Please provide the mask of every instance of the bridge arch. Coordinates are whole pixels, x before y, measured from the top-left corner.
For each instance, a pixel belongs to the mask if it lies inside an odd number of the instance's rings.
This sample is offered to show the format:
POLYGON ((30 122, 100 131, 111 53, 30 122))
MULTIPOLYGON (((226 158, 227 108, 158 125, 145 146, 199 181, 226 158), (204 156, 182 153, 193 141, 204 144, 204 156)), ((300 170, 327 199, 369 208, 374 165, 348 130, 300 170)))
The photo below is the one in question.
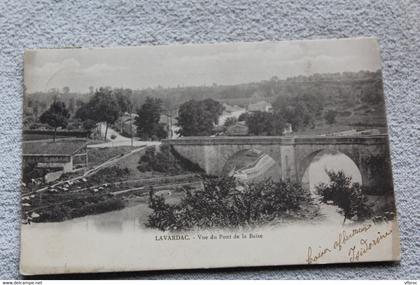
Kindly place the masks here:
MULTIPOLYGON (((336 171, 343 170, 347 175, 352 176, 352 181, 361 183, 363 186, 366 181, 364 181, 363 172, 358 162, 352 154, 345 150, 335 149, 326 149, 319 149, 308 154, 299 162, 298 181, 302 183, 305 189, 310 190, 310 184, 312 184, 310 180, 310 171, 316 174, 315 175, 314 179, 318 179, 322 182, 327 183, 325 169, 336 171), (327 163, 330 167, 326 165, 320 169, 311 169, 311 166, 316 163, 320 163, 322 162, 327 163)), ((322 167, 319 164, 318 167, 322 167)))
POLYGON ((242 149, 234 153, 227 158, 223 166, 222 171, 222 175, 231 176, 236 175, 246 177, 251 180, 257 179, 260 180, 271 178, 275 181, 280 180, 281 176, 281 171, 280 162, 274 157, 269 153, 260 148, 251 147, 251 148, 242 149))
POLYGON ((199 165, 208 175, 221 175, 226 162, 230 157, 240 150, 253 148, 263 151, 275 160, 281 168, 281 179, 300 182, 305 171, 315 155, 322 150, 336 150, 348 156, 357 166, 362 175, 362 184, 372 193, 381 194, 392 190, 392 175, 386 134, 370 136, 361 135, 353 136, 330 136, 296 137, 264 137, 260 136, 254 137, 188 137, 163 140, 163 142, 172 145, 174 150, 183 157, 199 165))

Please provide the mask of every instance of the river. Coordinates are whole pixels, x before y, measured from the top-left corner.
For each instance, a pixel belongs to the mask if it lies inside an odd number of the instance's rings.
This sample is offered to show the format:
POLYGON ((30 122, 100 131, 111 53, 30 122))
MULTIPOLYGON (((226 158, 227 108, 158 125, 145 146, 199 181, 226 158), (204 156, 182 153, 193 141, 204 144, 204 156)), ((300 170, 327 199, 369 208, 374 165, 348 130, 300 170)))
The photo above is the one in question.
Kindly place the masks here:
MULTIPOLYGON (((245 240, 228 244, 228 248, 223 247, 220 252, 214 249, 211 242, 201 242, 194 240, 183 242, 179 241, 175 243, 171 242, 156 242, 156 236, 163 234, 156 230, 147 229, 145 225, 148 216, 151 211, 145 199, 134 201, 124 209, 101 214, 82 217, 58 223, 33 223, 29 225, 22 225, 21 238, 21 250, 26 254, 21 258, 22 270, 28 272, 80 272, 121 271, 145 269, 190 267, 189 263, 179 261, 197 259, 195 263, 201 266, 221 265, 220 256, 231 250, 229 256, 239 256, 244 248, 254 248, 254 244, 249 243, 245 240), (198 256, 205 256, 213 262, 199 262, 198 256), (177 262, 171 262, 171 256, 176 257, 177 262)), ((336 206, 321 204, 322 219, 314 223, 307 221, 295 221, 285 224, 267 232, 263 231, 272 242, 265 242, 268 246, 263 255, 268 256, 272 251, 272 246, 285 237, 297 236, 309 238, 281 246, 284 254, 290 248, 287 254, 289 262, 301 263, 305 254, 304 250, 308 244, 326 240, 325 232, 337 233, 341 230, 343 219, 336 206), (302 249, 300 255, 293 259, 298 248, 302 249)), ((347 175, 351 175, 356 183, 361 181, 360 174, 352 161, 343 154, 324 154, 312 162, 308 169, 311 188, 321 181, 328 182, 324 169, 343 169, 347 175)), ((239 260, 231 263, 239 264, 239 260)))

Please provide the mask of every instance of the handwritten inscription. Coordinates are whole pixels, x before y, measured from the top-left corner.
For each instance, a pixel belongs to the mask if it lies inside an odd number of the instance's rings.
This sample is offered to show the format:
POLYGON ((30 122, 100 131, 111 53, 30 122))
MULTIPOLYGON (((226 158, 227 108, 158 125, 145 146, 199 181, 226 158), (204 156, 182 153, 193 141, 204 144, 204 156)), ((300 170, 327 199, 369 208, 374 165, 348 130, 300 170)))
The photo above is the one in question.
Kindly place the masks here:
POLYGON ((343 230, 343 231, 339 233, 338 237, 334 242, 333 248, 338 250, 341 251, 344 244, 345 246, 346 242, 350 240, 355 236, 362 233, 366 233, 372 226, 371 224, 368 224, 354 229, 351 232, 347 233, 346 230, 343 230))
MULTIPOLYGON (((372 224, 367 224, 354 229, 350 231, 343 230, 339 233, 337 237, 333 242, 332 247, 319 247, 318 249, 314 249, 310 246, 308 247, 307 252, 306 262, 309 264, 315 263, 319 261, 324 257, 329 254, 335 251, 339 252, 343 250, 344 246, 351 241, 357 236, 368 232, 372 228, 372 224)), ((371 250, 376 246, 381 243, 381 241, 391 235, 392 229, 384 233, 378 232, 378 236, 374 239, 370 240, 364 238, 360 238, 358 245, 351 246, 348 252, 349 260, 350 262, 354 262, 359 261, 360 257, 364 255, 371 250)))
POLYGON ((328 248, 325 248, 317 252, 315 256, 314 254, 313 256, 312 249, 309 245, 308 250, 306 262, 309 264, 311 264, 318 261, 320 259, 326 254, 331 252, 332 251, 328 248))
POLYGON ((373 248, 381 243, 383 239, 387 238, 388 236, 392 234, 392 229, 384 233, 378 232, 377 234, 377 238, 372 240, 362 239, 359 240, 360 246, 358 247, 354 246, 349 249, 348 255, 350 258, 350 262, 354 262, 359 261, 359 258, 367 253, 373 249, 373 248))

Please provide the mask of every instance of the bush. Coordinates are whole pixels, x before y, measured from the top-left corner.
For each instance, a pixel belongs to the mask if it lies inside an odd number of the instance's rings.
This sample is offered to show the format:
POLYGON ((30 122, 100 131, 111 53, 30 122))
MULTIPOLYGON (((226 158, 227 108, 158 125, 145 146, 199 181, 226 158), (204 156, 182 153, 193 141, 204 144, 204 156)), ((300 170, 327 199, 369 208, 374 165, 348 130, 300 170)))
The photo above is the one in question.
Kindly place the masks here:
POLYGON ((322 183, 316 187, 317 192, 321 195, 323 202, 333 201, 331 202, 343 210, 344 217, 343 224, 345 223, 346 219, 351 219, 361 221, 371 218, 373 212, 367 202, 367 197, 363 194, 363 190, 360 184, 351 182, 352 178, 346 176, 343 171, 333 172, 335 171, 326 171, 330 179, 330 183, 327 185, 322 183))
POLYGON ((257 183, 252 183, 240 190, 234 177, 225 177, 221 178, 205 178, 203 182, 204 189, 195 191, 184 187, 185 196, 178 205, 168 205, 163 198, 155 195, 152 188, 150 192, 149 206, 153 211, 149 217, 147 226, 164 231, 169 230, 185 230, 195 228, 223 228, 230 227, 235 228, 247 226, 260 225, 273 221, 277 218, 284 217, 302 217, 303 211, 310 211, 309 206, 313 206, 310 194, 303 189, 300 184, 282 181, 276 182, 269 180, 257 183))
POLYGON ((40 216, 33 219, 33 222, 60 222, 66 220, 84 216, 98 214, 121 209, 124 208, 124 202, 121 200, 116 198, 102 197, 88 197, 84 199, 80 199, 76 198, 73 200, 64 204, 54 206, 40 211, 40 216))
POLYGON ((117 137, 115 136, 117 135, 113 134, 109 137, 113 140, 117 137))
POLYGON ((22 181, 25 183, 29 183, 33 180, 32 179, 42 178, 48 173, 47 169, 41 168, 36 167, 36 163, 25 163, 22 169, 22 181))
POLYGON ((241 114, 240 115, 238 118, 239 123, 241 121, 246 121, 250 114, 246 112, 241 114))
POLYGON ((104 168, 99 170, 94 174, 89 177, 89 182, 95 184, 107 182, 114 182, 117 180, 121 180, 130 173, 128 168, 120 168, 116 166, 112 166, 110 167, 104 168))
POLYGON ((224 126, 227 127, 231 126, 237 123, 238 121, 236 117, 230 117, 226 118, 226 119, 224 123, 224 126))

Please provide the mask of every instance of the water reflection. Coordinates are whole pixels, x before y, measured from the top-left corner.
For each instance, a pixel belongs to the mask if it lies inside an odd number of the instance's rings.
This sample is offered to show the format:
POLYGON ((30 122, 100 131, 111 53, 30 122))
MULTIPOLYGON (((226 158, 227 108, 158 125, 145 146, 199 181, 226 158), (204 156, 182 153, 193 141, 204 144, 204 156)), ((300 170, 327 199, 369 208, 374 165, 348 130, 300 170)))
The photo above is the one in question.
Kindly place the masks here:
POLYGON ((151 210, 145 201, 137 201, 135 202, 131 202, 128 206, 121 210, 113 211, 96 215, 91 215, 79 218, 77 218, 57 223, 34 223, 30 225, 24 225, 22 226, 38 229, 46 229, 44 230, 52 229, 55 231, 81 231, 86 232, 109 233, 130 233, 138 231, 143 231, 145 228, 145 223, 147 222, 147 218, 151 210))

